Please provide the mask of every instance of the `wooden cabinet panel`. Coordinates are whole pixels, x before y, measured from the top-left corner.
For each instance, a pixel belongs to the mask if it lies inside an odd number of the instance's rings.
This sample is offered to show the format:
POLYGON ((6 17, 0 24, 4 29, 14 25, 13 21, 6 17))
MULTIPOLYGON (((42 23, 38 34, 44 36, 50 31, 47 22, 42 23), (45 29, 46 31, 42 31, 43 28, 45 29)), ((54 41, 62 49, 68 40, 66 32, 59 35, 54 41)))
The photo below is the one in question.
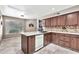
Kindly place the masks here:
POLYGON ((21 35, 21 48, 23 52, 27 54, 31 54, 31 53, 35 52, 35 36, 29 36, 21 35))
POLYGON ((44 45, 47 45, 48 43, 47 39, 48 41, 47 36, 47 35, 44 35, 44 45))
POLYGON ((77 13, 72 13, 67 15, 67 20, 66 25, 77 25, 77 13))
POLYGON ((28 41, 28 53, 34 53, 35 51, 35 36, 29 36, 31 37, 27 37, 29 38, 28 41))
POLYGON ((78 16, 77 23, 79 27, 79 11, 78 13, 78 16))
POLYGON ((25 35, 21 35, 21 48, 24 53, 25 53, 29 52, 27 50, 27 37, 25 35))
POLYGON ((77 49, 79 52, 79 37, 76 37, 77 43, 77 49))
POLYGON ((64 36, 64 41, 66 42, 70 42, 71 39, 70 36, 64 36))
POLYGON ((49 19, 45 19, 45 27, 51 27, 51 18, 47 18, 49 19))
POLYGON ((58 26, 62 25, 61 24, 61 16, 58 16, 57 23, 58 26))
POLYGON ((55 43, 56 39, 56 33, 52 33, 52 43, 55 43))
POLYGON ((53 27, 57 26, 57 17, 52 17, 51 20, 51 26, 53 27))
POLYGON ((69 42, 61 41, 60 39, 59 44, 59 45, 65 47, 69 48, 70 47, 70 43, 69 42))
POLYGON ((64 26, 66 22, 65 23, 66 19, 66 15, 61 15, 63 16, 58 16, 57 25, 60 26, 64 26))
POLYGON ((58 34, 54 33, 52 35, 52 41, 53 43, 58 44, 60 38, 59 38, 58 34))
POLYGON ((68 47, 69 49, 70 45, 70 37, 69 36, 65 36, 65 34, 62 34, 60 40, 59 41, 59 45, 66 47, 68 47))
POLYGON ((77 49, 77 41, 76 37, 71 37, 71 48, 73 49, 77 49))
POLYGON ((44 35, 44 44, 45 46, 49 44, 51 41, 51 33, 47 33, 45 34, 44 35))

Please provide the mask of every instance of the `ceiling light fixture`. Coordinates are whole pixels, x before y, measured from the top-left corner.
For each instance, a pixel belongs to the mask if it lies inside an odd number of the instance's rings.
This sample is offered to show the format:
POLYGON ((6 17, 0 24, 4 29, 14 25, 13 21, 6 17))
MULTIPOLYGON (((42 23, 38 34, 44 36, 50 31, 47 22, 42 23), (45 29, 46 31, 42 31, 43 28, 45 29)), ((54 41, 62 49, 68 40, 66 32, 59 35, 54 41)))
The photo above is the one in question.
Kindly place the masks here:
POLYGON ((52 8, 52 10, 55 10, 55 8, 52 8))

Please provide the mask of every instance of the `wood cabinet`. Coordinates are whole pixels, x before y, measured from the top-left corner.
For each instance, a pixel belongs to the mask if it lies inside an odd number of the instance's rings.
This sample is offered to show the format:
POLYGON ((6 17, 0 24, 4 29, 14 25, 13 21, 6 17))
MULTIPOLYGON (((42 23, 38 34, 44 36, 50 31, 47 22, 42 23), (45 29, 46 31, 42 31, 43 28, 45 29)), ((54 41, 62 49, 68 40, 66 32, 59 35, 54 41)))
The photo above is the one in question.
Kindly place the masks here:
POLYGON ((27 54, 30 54, 35 52, 35 36, 29 36, 21 35, 21 47, 23 52, 27 54))
POLYGON ((45 18, 45 27, 51 27, 51 18, 47 18, 46 20, 45 18))
POLYGON ((50 27, 63 26, 79 26, 79 12, 74 12, 70 13, 58 16, 52 17, 45 19, 45 27, 50 27))
POLYGON ((52 33, 52 43, 54 43, 61 46, 68 47, 69 49, 70 45, 70 37, 65 35, 65 34, 56 33, 52 33))
POLYGON ((51 20, 51 27, 53 27, 57 26, 57 17, 52 17, 51 20))
POLYGON ((60 26, 65 26, 66 20, 66 15, 60 15, 62 16, 58 16, 57 25, 60 26))
POLYGON ((78 15, 77 18, 78 16, 77 23, 79 27, 79 13, 78 11, 78 15))
POLYGON ((65 34, 63 38, 64 46, 65 47, 70 48, 70 41, 71 43, 70 35, 66 34, 65 34))
POLYGON ((77 17, 78 13, 70 13, 72 14, 67 14, 67 20, 66 25, 70 26, 73 25, 77 25, 77 17))
POLYGON ((77 36, 76 38, 77 42, 76 40, 77 44, 77 49, 79 52, 79 36, 77 36))
POLYGON ((28 39, 28 53, 34 53, 35 51, 35 36, 29 36, 28 39))
POLYGON ((28 53, 27 48, 27 39, 25 35, 21 35, 21 48, 24 53, 28 53))
POLYGON ((77 40, 76 36, 73 36, 72 34, 71 39, 71 48, 73 49, 77 49, 77 40))
POLYGON ((44 34, 44 46, 48 45, 51 41, 51 33, 48 33, 44 34))
POLYGON ((60 43, 59 42, 60 36, 59 38, 60 35, 56 33, 53 33, 52 36, 52 42, 56 44, 60 43))

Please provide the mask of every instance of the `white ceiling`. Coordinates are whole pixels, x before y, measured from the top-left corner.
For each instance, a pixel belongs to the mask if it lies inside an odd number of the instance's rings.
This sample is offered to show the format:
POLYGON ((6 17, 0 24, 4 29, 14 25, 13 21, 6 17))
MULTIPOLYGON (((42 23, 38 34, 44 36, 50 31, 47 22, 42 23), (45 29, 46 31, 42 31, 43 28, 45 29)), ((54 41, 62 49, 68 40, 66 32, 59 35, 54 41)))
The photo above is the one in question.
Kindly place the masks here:
POLYGON ((58 11, 59 11, 72 7, 72 5, 9 5, 9 7, 11 7, 20 11, 24 11, 24 14, 27 15, 34 17, 37 17, 35 18, 40 17, 45 16, 45 15, 57 12, 58 11), (54 8, 54 10, 51 9, 54 8))

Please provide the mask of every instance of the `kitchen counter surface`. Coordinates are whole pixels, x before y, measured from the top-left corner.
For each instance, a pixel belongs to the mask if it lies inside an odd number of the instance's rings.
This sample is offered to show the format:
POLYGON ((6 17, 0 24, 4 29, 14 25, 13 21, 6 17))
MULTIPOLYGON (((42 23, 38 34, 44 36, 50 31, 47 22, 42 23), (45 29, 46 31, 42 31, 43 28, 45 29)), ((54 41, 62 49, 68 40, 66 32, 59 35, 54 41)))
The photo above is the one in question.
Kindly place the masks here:
POLYGON ((67 32, 63 32, 53 31, 49 31, 47 32, 57 33, 68 34, 75 35, 79 35, 79 33, 75 33, 67 32))
POLYGON ((21 34, 28 36, 37 35, 41 35, 46 33, 50 33, 51 32, 47 32, 43 33, 43 32, 36 31, 34 32, 21 32, 21 34))
POLYGON ((37 31, 35 32, 21 32, 21 34, 28 36, 36 35, 40 35, 44 33, 42 33, 37 31))
POLYGON ((47 33, 56 33, 67 34, 75 35, 79 35, 79 33, 74 33, 68 32, 64 32, 52 31, 48 31, 44 33, 37 31, 33 32, 21 32, 21 34, 28 36, 37 35, 41 35, 47 33))

